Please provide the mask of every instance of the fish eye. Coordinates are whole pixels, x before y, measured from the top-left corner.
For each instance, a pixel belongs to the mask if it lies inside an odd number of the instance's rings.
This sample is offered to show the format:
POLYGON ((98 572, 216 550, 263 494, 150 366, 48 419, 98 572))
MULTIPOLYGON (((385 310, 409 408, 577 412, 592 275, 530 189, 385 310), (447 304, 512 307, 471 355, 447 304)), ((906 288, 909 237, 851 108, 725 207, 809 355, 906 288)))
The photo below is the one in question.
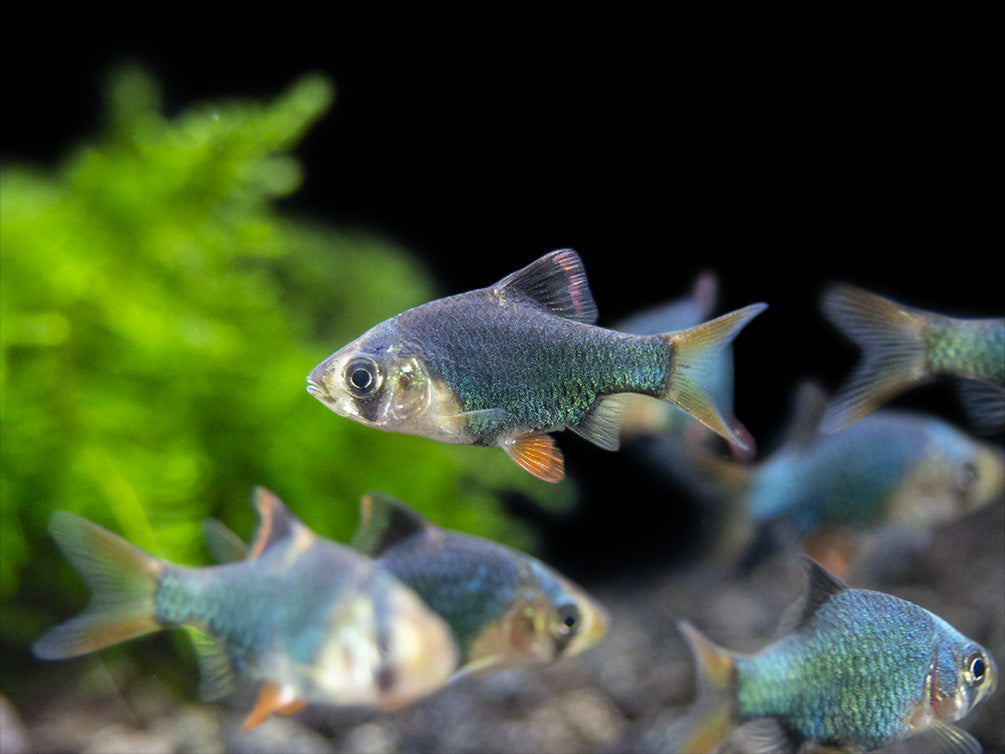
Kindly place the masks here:
POLYGON ((555 632, 558 637, 569 639, 578 633, 581 620, 580 612, 578 608, 575 604, 569 603, 558 607, 556 611, 556 621, 555 632))
POLYGON ((380 372, 377 363, 369 357, 356 357, 347 364, 344 371, 346 383, 351 393, 358 397, 364 397, 372 393, 378 386, 380 379, 380 372))
POLYGON ((986 663, 981 653, 976 653, 968 659, 967 668, 973 684, 980 684, 984 680, 987 670, 986 663))
POLYGON ((973 487, 977 480, 978 474, 975 464, 967 462, 958 467, 955 471, 954 477, 954 481, 958 489, 964 492, 968 491, 973 487))

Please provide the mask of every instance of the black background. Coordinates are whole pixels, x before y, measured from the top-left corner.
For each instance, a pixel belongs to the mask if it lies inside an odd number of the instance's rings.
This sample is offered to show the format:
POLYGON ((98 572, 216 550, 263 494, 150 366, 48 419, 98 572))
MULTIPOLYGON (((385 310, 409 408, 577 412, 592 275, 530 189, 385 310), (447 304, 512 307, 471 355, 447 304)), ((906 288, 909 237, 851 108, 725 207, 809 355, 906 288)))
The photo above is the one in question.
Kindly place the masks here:
MULTIPOLYGON (((4 158, 50 165, 100 129, 103 81, 118 63, 144 64, 162 83, 168 115, 199 101, 241 97, 272 98, 307 71, 323 71, 337 86, 336 104, 298 147, 307 179, 287 208, 340 226, 363 226, 391 237, 432 266, 444 295, 486 285, 553 249, 572 246, 583 258, 604 325, 646 306, 684 295, 701 269, 719 273, 721 312, 761 300, 771 305, 737 340, 736 412, 766 450, 778 441, 796 384, 810 377, 833 389, 854 363, 855 352, 818 314, 819 289, 830 280, 850 281, 920 307, 960 315, 1001 315, 1000 87, 981 19, 900 18, 594 18, 590 31, 531 18, 392 19, 349 20, 332 13, 257 24, 207 27, 201 18, 130 21, 119 27, 96 18, 78 25, 62 16, 18 27, 27 47, 5 46, 4 158)), ((626 454, 605 454, 566 432, 559 439, 570 473, 585 481, 582 518, 553 528, 556 560, 578 553, 603 569, 605 552, 667 553, 686 544, 695 529, 685 500, 626 454)), ((964 420, 951 388, 936 385, 904 399, 903 404, 932 407, 954 422, 964 420)))

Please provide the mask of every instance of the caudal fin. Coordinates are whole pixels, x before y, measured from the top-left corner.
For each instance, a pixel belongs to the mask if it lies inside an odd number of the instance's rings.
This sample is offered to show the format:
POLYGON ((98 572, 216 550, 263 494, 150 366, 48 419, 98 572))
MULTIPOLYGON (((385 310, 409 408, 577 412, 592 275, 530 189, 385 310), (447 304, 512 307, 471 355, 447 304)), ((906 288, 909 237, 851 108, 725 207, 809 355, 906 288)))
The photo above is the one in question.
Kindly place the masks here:
POLYGON ((922 312, 849 285, 837 285, 825 292, 820 307, 831 322, 862 349, 862 356, 851 376, 837 392, 823 417, 821 430, 831 434, 859 420, 901 392, 930 379, 925 335, 927 324, 922 312))
POLYGON ((48 528, 50 533, 71 563, 81 574, 92 590, 90 604, 81 614, 51 629, 32 645, 33 653, 42 660, 64 659, 88 653, 161 628, 153 616, 157 573, 164 568, 163 563, 132 544, 94 523, 68 512, 58 511, 51 515, 48 528))
POLYGON ((716 354, 729 345, 746 324, 766 308, 767 304, 761 303, 748 306, 689 329, 674 333, 669 336, 674 349, 668 389, 663 398, 678 406, 709 428, 735 445, 746 450, 752 450, 751 436, 736 419, 727 420, 708 389, 714 382, 713 369, 717 367, 716 354))
POLYGON ((712 751, 720 742, 730 734, 737 723, 735 708, 735 661, 732 654, 718 647, 688 621, 680 620, 677 625, 693 652, 696 664, 695 674, 697 690, 697 699, 687 714, 673 725, 670 735, 672 747, 668 750, 687 753, 712 751))

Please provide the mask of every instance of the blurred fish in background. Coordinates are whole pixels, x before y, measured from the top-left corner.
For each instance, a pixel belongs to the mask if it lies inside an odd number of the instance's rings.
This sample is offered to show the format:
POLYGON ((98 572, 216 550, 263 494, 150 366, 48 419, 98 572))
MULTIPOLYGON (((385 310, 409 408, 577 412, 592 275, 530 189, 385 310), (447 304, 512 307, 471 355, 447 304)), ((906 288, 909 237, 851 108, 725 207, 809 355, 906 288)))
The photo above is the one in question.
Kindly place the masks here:
MULTIPOLYGON (((928 542, 934 531, 1005 497, 1005 454, 999 446, 980 441, 935 416, 919 412, 885 410, 875 412, 837 433, 821 433, 820 424, 827 398, 819 387, 808 382, 798 390, 792 423, 782 444, 763 460, 745 469, 735 493, 754 526, 767 527, 776 542, 800 544, 834 571, 844 576, 856 549, 870 550, 890 568, 928 542)), ((873 561, 874 568, 885 564, 873 561)))
POLYGON ((960 319, 903 305, 851 285, 842 284, 831 287, 822 297, 822 310, 832 323, 864 350, 860 363, 835 396, 823 420, 823 431, 836 431, 858 420, 902 392, 940 377, 961 378, 961 394, 974 428, 981 432, 993 432, 1005 426, 1005 319, 960 319))
MULTIPOLYGON (((885 410, 869 415, 838 432, 822 432, 821 424, 829 409, 826 395, 818 385, 807 381, 797 389, 791 421, 769 454, 756 460, 747 455, 727 457, 692 432, 682 415, 645 398, 633 396, 633 435, 648 440, 634 446, 648 461, 701 500, 717 519, 713 545, 716 560, 733 564, 778 548, 802 547, 843 578, 853 557, 880 558, 872 566, 896 569, 929 540, 932 532, 1005 497, 1005 454, 999 445, 983 441, 933 415, 920 412, 885 410)), ((720 369, 723 402, 732 391, 730 354, 723 350, 720 369)), ((666 312, 688 311, 685 307, 667 307, 666 312)), ((627 326, 638 327, 645 321, 628 321, 627 326)), ((706 281, 696 291, 709 289, 706 281)))
POLYGON ((308 391, 335 413, 381 430, 414 434, 448 443, 499 446, 522 468, 545 481, 556 482, 564 477, 564 459, 548 433, 568 428, 604 449, 618 449, 622 393, 643 393, 674 403, 741 449, 749 446, 727 423, 709 390, 717 355, 766 304, 754 304, 685 331, 639 336, 596 327, 597 311, 579 255, 569 248, 547 254, 490 287, 443 298, 406 311, 379 324, 320 363, 308 376, 308 391))
MULTIPOLYGON (((807 557, 808 589, 790 611, 795 623, 774 643, 749 656, 719 648, 686 620, 678 624, 693 652, 697 667, 697 698, 691 710, 673 726, 670 751, 693 752, 719 750, 720 743, 742 722, 765 719, 769 724, 757 730, 759 751, 793 750, 803 744, 865 752, 925 732, 930 736, 935 750, 946 752, 979 752, 981 747, 971 734, 953 725, 997 689, 997 668, 989 652, 931 612, 911 602, 880 592, 851 588, 807 557)), ((754 744, 749 740, 739 750, 754 744)))
POLYGON ((311 701, 334 705, 367 705, 386 709, 401 706, 440 688, 456 669, 457 650, 449 629, 411 590, 353 550, 314 535, 270 491, 257 487, 252 497, 260 518, 259 529, 247 560, 197 569, 174 566, 152 556, 92 522, 65 511, 53 513, 49 529, 64 553, 93 589, 91 601, 84 613, 48 631, 32 645, 37 658, 63 659, 89 653, 134 637, 176 625, 194 629, 202 674, 201 697, 211 701, 232 692, 241 673, 262 683, 257 703, 244 723, 250 729, 274 712, 290 715, 311 701))

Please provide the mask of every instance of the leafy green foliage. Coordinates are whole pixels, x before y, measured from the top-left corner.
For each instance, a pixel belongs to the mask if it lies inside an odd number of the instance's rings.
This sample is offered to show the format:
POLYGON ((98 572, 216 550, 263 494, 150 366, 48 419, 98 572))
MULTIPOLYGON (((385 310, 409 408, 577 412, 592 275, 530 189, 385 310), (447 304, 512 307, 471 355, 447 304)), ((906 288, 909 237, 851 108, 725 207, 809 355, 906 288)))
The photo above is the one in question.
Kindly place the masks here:
POLYGON ((255 483, 271 488, 317 532, 346 542, 356 522, 358 498, 369 488, 382 489, 410 503, 440 524, 532 548, 532 540, 503 515, 493 497, 501 489, 520 489, 548 504, 568 505, 573 485, 547 486, 521 471, 499 451, 442 445, 419 438, 381 433, 337 417, 305 393, 305 376, 317 362, 382 318, 434 297, 434 284, 418 261, 378 237, 288 217, 274 203, 300 186, 301 166, 290 153, 312 123, 333 103, 333 86, 321 76, 305 77, 271 103, 242 102, 194 107, 170 120, 160 112, 158 87, 143 71, 126 68, 111 82, 107 131, 96 144, 81 147, 55 171, 6 165, 2 177, 0 312, 2 424, 0 443, 0 594, 6 605, 1 637, 21 642, 52 621, 36 595, 66 588, 52 576, 54 553, 44 531, 50 511, 65 508, 95 520, 158 556, 182 563, 206 563, 199 524, 211 514, 247 538, 256 524, 247 496, 255 483))

